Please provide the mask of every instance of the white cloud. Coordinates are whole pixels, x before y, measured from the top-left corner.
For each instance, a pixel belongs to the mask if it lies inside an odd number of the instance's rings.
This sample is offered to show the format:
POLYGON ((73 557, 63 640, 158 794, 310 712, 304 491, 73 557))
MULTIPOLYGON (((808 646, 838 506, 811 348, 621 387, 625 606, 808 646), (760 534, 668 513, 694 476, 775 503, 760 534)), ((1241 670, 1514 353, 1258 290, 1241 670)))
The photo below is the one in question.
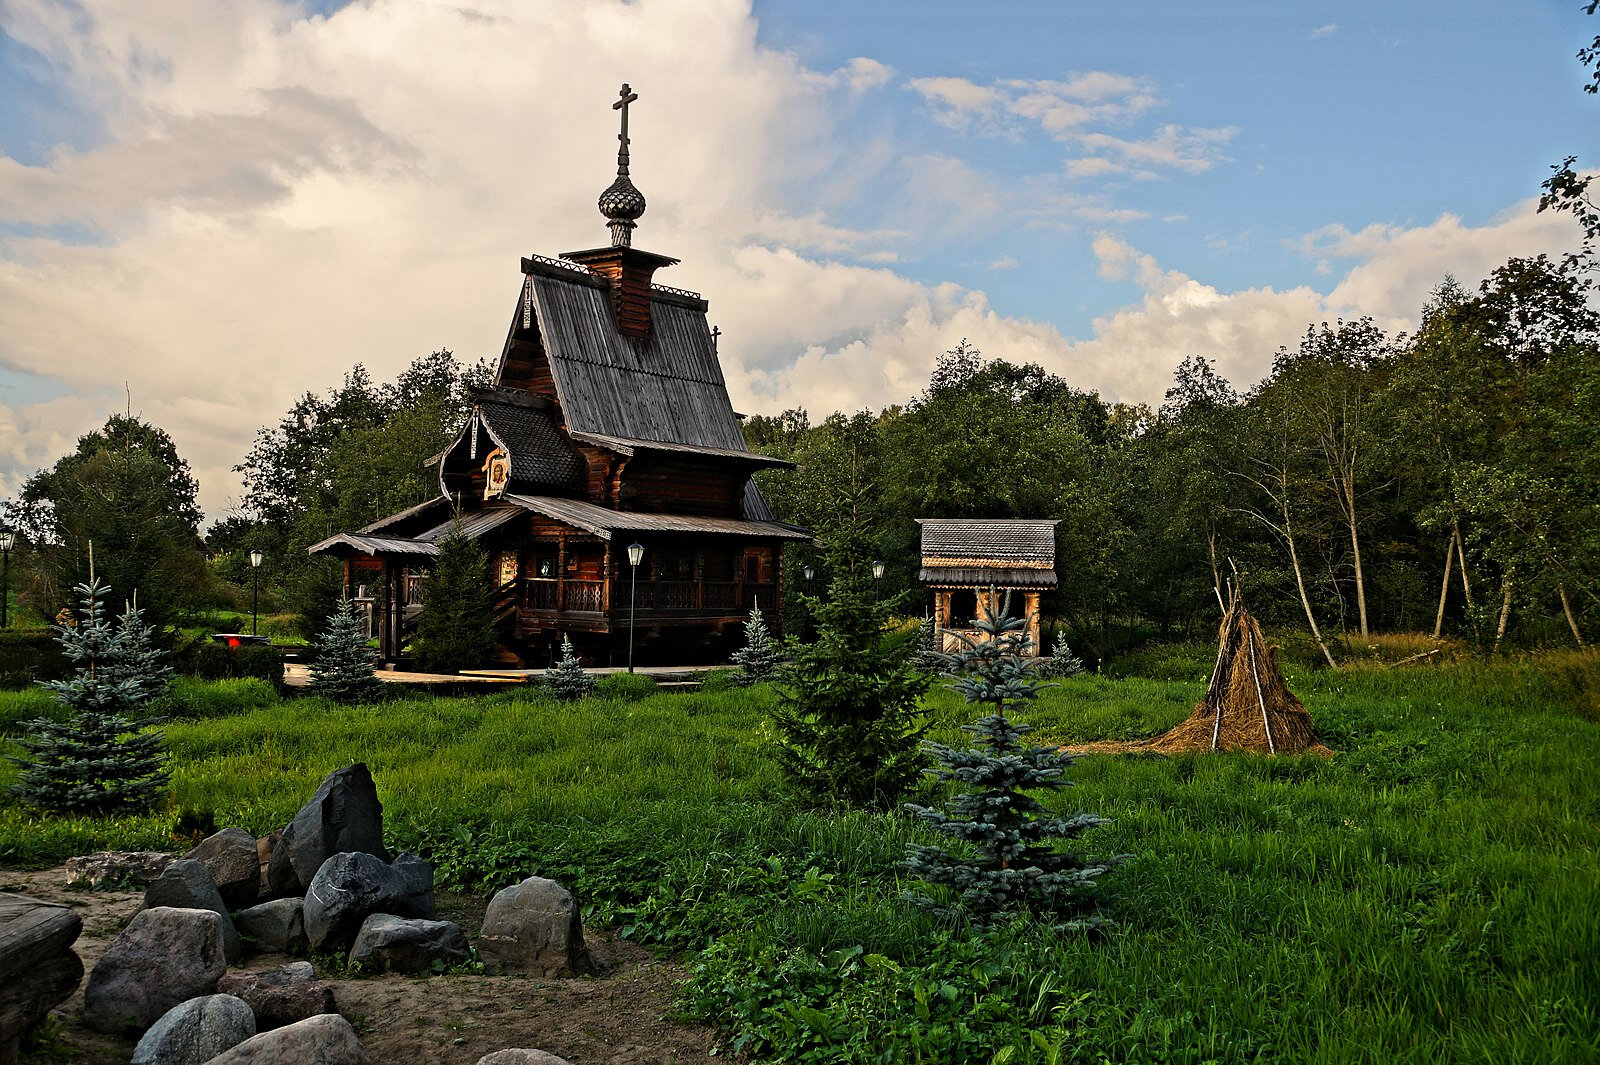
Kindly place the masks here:
POLYGON ((1308 39, 1313 40, 1319 39, 1330 36, 1338 32, 1340 26, 1336 23, 1329 23, 1317 27, 1311 30, 1308 35, 1308 39))
MULTIPOLYGON (((123 405, 127 380, 135 409, 169 430, 202 482, 202 504, 215 516, 238 491, 233 473, 258 426, 274 421, 300 391, 327 389, 357 360, 387 378, 415 357, 445 345, 469 359, 496 354, 519 292, 518 256, 592 246, 606 238, 593 200, 610 179, 616 131, 609 104, 625 79, 641 94, 632 116, 633 177, 652 201, 635 239, 684 262, 658 279, 707 293, 736 407, 749 411, 858 409, 902 401, 924 387, 936 356, 966 336, 991 355, 1036 362, 1116 398, 1155 401, 1185 354, 1212 354, 1238 383, 1248 384, 1315 319, 1365 311, 1402 326, 1446 270, 1473 280, 1506 256, 1565 246, 1559 222, 1524 205, 1482 228, 1445 218, 1425 227, 1322 231, 1302 251, 1338 266, 1329 295, 1306 288, 1227 291, 1172 270, 1108 232, 1092 238, 1101 272, 1137 283, 1137 301, 1097 319, 1087 339, 1065 338, 1054 326, 998 314, 981 291, 913 281, 889 268, 913 241, 1016 225, 1113 224, 1133 211, 1103 196, 1066 192, 1063 173, 1009 187, 952 155, 904 159, 887 138, 859 144, 842 136, 837 111, 895 76, 870 58, 820 73, 758 45, 746 0, 479 1, 471 15, 422 0, 352 5, 313 19, 273 0, 85 0, 80 8, 44 0, 7 0, 0 8, 6 32, 46 53, 105 127, 104 143, 29 166, 0 157, 0 216, 14 224, 96 229, 94 246, 41 236, 0 238, 0 369, 49 377, 67 396, 33 402, 0 393, 0 496, 123 405), (893 210, 858 229, 838 220, 861 215, 842 175, 861 165, 907 175, 893 210)), ((1146 136, 1091 127, 1144 117, 1157 103, 1146 82, 1092 72, 1049 83, 921 79, 918 90, 949 121, 1035 126, 1071 142, 1081 176, 1195 171, 1220 161, 1232 131, 1163 127, 1146 136)))

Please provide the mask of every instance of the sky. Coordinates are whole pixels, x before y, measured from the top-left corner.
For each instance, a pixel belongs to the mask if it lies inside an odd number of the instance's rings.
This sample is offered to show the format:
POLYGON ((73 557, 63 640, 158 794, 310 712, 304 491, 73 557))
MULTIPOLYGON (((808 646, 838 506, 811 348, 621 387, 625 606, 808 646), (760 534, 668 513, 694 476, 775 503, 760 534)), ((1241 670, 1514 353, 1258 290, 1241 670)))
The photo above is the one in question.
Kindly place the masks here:
POLYGON ((1429 293, 1448 273, 1471 287, 1511 256, 1563 253, 1577 243, 1570 219, 1536 212, 1539 184, 1564 156, 1600 166, 1600 106, 1574 53, 1600 30, 1580 0, 1323 2, 840 2, 823 0, 0 0, 0 499, 124 408, 168 430, 200 480, 202 508, 218 519, 239 502, 238 464, 259 427, 275 423, 301 392, 329 390, 359 361, 381 381, 438 347, 470 360, 497 356, 520 293, 519 258, 606 244, 594 200, 614 176, 618 85, 631 84, 632 177, 650 202, 633 242, 683 261, 655 279, 707 297, 735 407, 749 414, 875 409, 916 396, 939 355, 965 339, 989 356, 1033 362, 1113 401, 1158 404, 1179 361, 1199 353, 1245 389, 1314 323, 1368 315, 1394 333, 1413 329, 1429 293))

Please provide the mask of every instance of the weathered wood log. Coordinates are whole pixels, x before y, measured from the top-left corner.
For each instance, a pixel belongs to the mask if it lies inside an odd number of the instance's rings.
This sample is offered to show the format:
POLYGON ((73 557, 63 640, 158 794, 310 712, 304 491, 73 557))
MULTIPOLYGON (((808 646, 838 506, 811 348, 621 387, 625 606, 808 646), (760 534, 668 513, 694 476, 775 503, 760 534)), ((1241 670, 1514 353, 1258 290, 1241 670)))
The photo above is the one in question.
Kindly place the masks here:
POLYGON ((0 893, 0 1065, 6 1065, 15 1060, 17 1036, 46 1016, 49 1011, 72 994, 83 976, 83 964, 71 947, 81 931, 82 919, 68 907, 47 903, 24 896, 0 893))
POLYGON ((45 958, 69 949, 82 930, 82 919, 69 907, 48 903, 21 895, 0 893, 0 986, 14 982, 16 975, 45 958))

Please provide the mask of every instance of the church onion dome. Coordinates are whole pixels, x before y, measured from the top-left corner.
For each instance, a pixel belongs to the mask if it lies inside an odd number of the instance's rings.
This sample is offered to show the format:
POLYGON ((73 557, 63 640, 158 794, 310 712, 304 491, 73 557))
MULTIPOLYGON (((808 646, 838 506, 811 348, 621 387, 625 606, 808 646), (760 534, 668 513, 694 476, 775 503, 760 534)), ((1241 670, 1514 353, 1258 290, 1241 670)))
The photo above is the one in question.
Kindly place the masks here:
POLYGON ((603 216, 612 221, 635 221, 645 212, 646 204, 644 196, 633 184, 627 175, 619 175, 616 179, 598 198, 598 207, 603 216))

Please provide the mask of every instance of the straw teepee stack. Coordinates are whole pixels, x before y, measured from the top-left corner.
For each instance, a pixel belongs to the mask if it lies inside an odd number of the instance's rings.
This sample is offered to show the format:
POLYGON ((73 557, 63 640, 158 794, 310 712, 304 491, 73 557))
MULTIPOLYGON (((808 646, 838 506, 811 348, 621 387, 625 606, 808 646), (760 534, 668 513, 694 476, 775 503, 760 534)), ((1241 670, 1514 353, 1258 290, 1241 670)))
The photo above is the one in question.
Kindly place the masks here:
POLYGON ((1309 713, 1289 690, 1257 621, 1244 607, 1236 586, 1219 630, 1219 655, 1205 695, 1186 720, 1160 736, 1131 743, 1091 743, 1072 748, 1078 751, 1180 753, 1239 750, 1270 754, 1333 753, 1319 742, 1309 713))

